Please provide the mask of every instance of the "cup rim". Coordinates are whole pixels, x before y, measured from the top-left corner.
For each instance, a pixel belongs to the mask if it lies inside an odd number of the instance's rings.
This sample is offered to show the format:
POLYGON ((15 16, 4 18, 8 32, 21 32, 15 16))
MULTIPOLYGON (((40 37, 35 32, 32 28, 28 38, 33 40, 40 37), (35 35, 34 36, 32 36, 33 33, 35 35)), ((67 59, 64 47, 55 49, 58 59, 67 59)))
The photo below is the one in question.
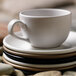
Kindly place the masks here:
POLYGON ((19 13, 20 16, 33 18, 48 18, 57 17, 61 17, 66 16, 72 14, 71 11, 63 9, 59 9, 51 8, 52 9, 46 8, 41 8, 39 9, 33 9, 25 10, 19 13), (42 16, 30 15, 23 14, 23 13, 29 11, 27 12, 34 11, 35 10, 48 10, 53 11, 51 10, 56 11, 61 11, 66 12, 66 14, 55 16, 42 16))

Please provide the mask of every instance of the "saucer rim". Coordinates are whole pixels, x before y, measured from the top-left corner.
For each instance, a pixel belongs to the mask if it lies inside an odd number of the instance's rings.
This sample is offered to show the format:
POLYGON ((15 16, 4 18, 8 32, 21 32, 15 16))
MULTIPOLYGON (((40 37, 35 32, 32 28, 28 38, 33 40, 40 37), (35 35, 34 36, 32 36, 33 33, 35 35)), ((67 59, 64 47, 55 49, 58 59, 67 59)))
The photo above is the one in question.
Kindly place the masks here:
MULTIPOLYGON (((27 50, 18 49, 18 48, 16 48, 8 44, 6 41, 6 39, 8 39, 11 35, 8 35, 3 39, 3 44, 4 44, 4 46, 5 46, 9 48, 12 50, 16 51, 16 52, 20 52, 20 53, 29 53, 29 54, 65 54, 65 53, 69 53, 70 52, 71 53, 71 52, 75 52, 76 51, 76 46, 71 48, 67 48, 67 49, 59 49, 59 50, 55 50, 53 49, 52 51, 51 49, 48 50, 46 49, 45 51, 37 50, 37 51, 33 50, 31 51, 29 50, 28 52, 27 50), (47 51, 46 50, 47 50, 47 51)), ((19 34, 20 32, 16 32, 16 34, 19 34)), ((73 31, 70 31, 70 32, 73 32, 73 31)), ((12 37, 13 37, 13 36, 12 37)), ((16 38, 17 39, 17 38, 16 38)))

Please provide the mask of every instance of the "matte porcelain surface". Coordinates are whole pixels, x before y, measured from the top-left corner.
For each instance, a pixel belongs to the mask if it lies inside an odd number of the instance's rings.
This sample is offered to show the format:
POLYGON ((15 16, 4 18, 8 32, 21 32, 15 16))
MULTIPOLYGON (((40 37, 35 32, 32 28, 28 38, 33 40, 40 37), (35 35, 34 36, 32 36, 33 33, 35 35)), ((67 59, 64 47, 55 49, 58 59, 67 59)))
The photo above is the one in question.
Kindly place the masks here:
MULTIPOLYGON (((75 52, 76 50, 76 32, 71 31, 67 39, 60 47, 51 49, 41 49, 32 47, 30 43, 29 42, 18 39, 10 35, 6 36, 3 41, 3 44, 8 48, 13 50, 17 52, 24 53, 37 54, 61 54, 66 53, 75 52)), ((20 36, 21 35, 20 31, 19 33, 15 33, 20 36)))
POLYGON ((36 64, 29 64, 17 61, 14 60, 8 57, 4 54, 3 53, 3 57, 8 61, 15 64, 22 66, 24 66, 36 68, 54 68, 65 67, 69 66, 74 65, 76 64, 76 61, 71 62, 67 63, 59 64, 51 64, 47 65, 46 63, 46 65, 44 64, 40 65, 36 64))
POLYGON ((27 39, 25 37, 25 33, 27 33, 28 37, 29 40, 32 46, 40 48, 48 48, 57 47, 61 45, 66 39, 69 33, 72 20, 71 19, 71 12, 66 10, 58 9, 30 9, 32 10, 28 10, 21 12, 19 16, 20 20, 15 19, 11 21, 8 25, 8 32, 13 36, 20 39, 25 40, 26 43, 27 39), (20 25, 22 28, 22 30, 24 38, 19 37, 14 34, 12 30, 13 30, 14 25, 18 23, 20 23, 20 25))

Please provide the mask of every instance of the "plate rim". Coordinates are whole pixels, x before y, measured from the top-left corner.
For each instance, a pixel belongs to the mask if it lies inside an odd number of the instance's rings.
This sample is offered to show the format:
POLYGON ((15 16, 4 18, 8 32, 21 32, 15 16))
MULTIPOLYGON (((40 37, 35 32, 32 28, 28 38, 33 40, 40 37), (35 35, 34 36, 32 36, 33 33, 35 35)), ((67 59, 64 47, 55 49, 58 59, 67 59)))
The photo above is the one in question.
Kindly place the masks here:
POLYGON ((32 57, 38 58, 42 59, 40 58, 45 59, 45 58, 48 59, 51 57, 52 58, 62 58, 66 57, 75 56, 76 54, 76 52, 73 52, 64 54, 47 54, 42 55, 38 54, 32 54, 32 55, 28 53, 24 53, 16 52, 12 50, 9 49, 3 45, 4 50, 8 52, 9 53, 20 56, 25 57, 29 57, 27 56, 32 57), (53 57, 55 56, 54 55, 57 55, 57 57, 53 57), (29 55, 24 55, 27 54, 29 55), (50 56, 52 55, 53 55, 54 56, 50 56), (35 56, 32 56, 33 55, 35 56), (46 55, 46 58, 45 56, 46 55), (62 55, 63 55, 63 56, 62 57, 62 55), (65 55, 67 56, 64 56, 65 55))
POLYGON ((56 64, 46 65, 48 64, 41 64, 43 65, 39 64, 41 65, 37 64, 33 64, 25 63, 17 61, 14 60, 8 57, 7 56, 4 52, 3 55, 3 57, 8 61, 12 63, 17 64, 23 66, 36 68, 56 68, 65 67, 69 66, 74 65, 76 64, 76 61, 66 63, 56 64))

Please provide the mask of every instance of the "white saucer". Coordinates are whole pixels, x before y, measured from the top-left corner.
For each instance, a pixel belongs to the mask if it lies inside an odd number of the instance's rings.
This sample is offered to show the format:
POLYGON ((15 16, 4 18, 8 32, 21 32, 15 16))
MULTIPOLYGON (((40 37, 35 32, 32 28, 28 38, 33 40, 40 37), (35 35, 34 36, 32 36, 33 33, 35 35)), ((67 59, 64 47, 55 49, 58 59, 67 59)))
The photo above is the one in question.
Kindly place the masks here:
POLYGON ((14 60, 10 58, 5 54, 3 52, 3 57, 8 61, 14 64, 15 64, 26 67, 39 68, 55 68, 66 67, 71 66, 76 64, 76 61, 66 63, 56 64, 48 64, 50 65, 46 64, 33 64, 25 63, 17 61, 14 60))
MULTIPOLYGON (((47 49, 41 49, 32 47, 30 43, 23 40, 18 39, 10 35, 8 35, 4 38, 3 42, 4 46, 5 46, 10 49, 14 50, 16 52, 24 53, 37 54, 61 54, 66 53, 75 52, 76 50, 76 32, 71 31, 67 39, 61 46, 57 48, 47 49)), ((22 32, 15 33, 18 34, 16 35, 22 36, 21 33, 22 32)))

